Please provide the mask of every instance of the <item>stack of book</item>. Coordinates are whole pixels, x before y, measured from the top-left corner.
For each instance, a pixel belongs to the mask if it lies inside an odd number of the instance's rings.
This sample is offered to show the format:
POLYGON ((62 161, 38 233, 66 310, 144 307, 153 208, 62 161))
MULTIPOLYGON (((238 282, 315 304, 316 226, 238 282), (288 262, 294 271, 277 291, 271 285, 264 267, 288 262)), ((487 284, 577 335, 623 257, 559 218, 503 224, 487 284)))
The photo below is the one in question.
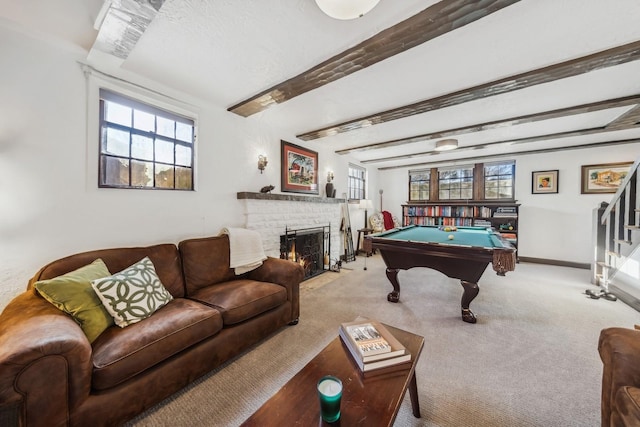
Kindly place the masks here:
POLYGON ((355 321, 342 324, 339 329, 339 335, 365 377, 387 373, 409 368, 411 364, 411 355, 401 343, 379 322, 366 319, 359 319, 355 321))

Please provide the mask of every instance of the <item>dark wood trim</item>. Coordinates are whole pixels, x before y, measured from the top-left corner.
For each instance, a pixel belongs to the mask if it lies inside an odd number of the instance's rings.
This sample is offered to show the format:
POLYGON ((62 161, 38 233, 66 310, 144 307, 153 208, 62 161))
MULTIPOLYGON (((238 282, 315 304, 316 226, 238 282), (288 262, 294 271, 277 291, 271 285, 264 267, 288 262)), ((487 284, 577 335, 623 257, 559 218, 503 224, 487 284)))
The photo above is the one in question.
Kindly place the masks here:
MULTIPOLYGON (((497 154, 479 156, 475 156, 463 158, 455 158, 433 162, 426 162, 410 164, 382 167, 377 170, 386 170, 423 167, 423 168, 449 164, 455 162, 467 162, 483 160, 496 160, 500 158, 536 154, 571 150, 597 148, 605 146, 623 145, 633 143, 640 143, 640 138, 631 138, 631 139, 582 144, 556 148, 550 148, 522 151, 516 151, 504 152, 497 154)), ((367 163, 363 161, 362 163, 367 163)))
POLYGON ((307 141, 354 130, 374 124, 379 124, 460 104, 492 96, 506 93, 553 81, 586 73, 592 71, 626 63, 640 59, 640 41, 627 44, 589 55, 537 69, 458 91, 412 104, 378 113, 297 135, 301 139, 307 141))
MULTIPOLYGON (((428 140, 438 139, 451 137, 463 134, 467 134, 529 123, 598 111, 614 108, 633 105, 640 104, 640 96, 629 96, 575 106, 515 117, 488 122, 457 128, 449 129, 441 131, 382 142, 373 143, 336 151, 337 154, 348 154, 354 152, 393 147, 428 140)), ((608 124, 607 127, 626 116, 626 114, 608 124)), ((595 128, 600 130, 605 128, 595 128)))
POLYGON ((442 0, 410 18, 382 31, 370 38, 347 50, 296 76, 276 85, 229 108, 228 111, 246 117, 337 80, 447 33, 455 30, 513 4, 521 0, 479 0, 472 2, 465 0, 442 0))
POLYGON ((473 171, 473 198, 477 200, 484 199, 484 163, 475 163, 473 171))
POLYGON ((519 259, 520 262, 524 262, 542 264, 552 265, 559 266, 576 268, 585 269, 590 269, 590 263, 580 263, 567 261, 563 261, 550 259, 546 259, 520 256, 519 259))
POLYGON ((439 200, 439 182, 438 169, 434 167, 430 169, 430 200, 439 200))

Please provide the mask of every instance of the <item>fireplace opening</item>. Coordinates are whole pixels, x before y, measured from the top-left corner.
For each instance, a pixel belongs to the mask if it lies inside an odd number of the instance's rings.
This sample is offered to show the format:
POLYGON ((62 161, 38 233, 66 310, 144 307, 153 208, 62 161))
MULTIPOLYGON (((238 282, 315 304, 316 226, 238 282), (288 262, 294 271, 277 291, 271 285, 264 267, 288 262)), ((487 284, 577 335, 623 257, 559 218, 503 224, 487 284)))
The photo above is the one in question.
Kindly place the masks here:
POLYGON ((299 263, 304 269, 304 280, 319 275, 330 268, 330 225, 326 226, 289 230, 291 229, 285 228, 285 234, 280 236, 280 258, 299 263))

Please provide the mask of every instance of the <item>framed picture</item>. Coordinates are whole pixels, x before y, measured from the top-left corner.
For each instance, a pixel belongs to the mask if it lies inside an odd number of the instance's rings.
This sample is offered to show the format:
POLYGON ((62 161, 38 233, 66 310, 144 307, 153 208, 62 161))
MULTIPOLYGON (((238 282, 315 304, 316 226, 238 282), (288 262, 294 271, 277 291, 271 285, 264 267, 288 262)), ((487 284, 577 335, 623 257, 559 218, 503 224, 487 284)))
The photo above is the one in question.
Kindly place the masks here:
POLYGON ((581 194, 615 193, 625 178, 633 162, 623 162, 621 163, 615 163, 592 165, 583 165, 581 168, 581 194))
POLYGON ((285 141, 281 141, 281 190, 284 192, 289 192, 313 194, 319 194, 318 179, 318 153, 285 141))
POLYGON ((539 194, 558 193, 559 175, 559 170, 550 170, 548 171, 532 171, 532 194, 539 194))

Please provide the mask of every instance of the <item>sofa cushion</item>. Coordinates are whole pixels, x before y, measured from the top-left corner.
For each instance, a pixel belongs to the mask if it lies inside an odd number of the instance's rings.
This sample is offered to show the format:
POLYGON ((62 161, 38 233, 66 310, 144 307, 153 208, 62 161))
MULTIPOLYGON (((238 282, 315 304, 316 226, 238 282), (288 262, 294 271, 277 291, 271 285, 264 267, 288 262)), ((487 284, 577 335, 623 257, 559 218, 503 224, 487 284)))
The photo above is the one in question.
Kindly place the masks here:
POLYGON ((93 370, 92 387, 97 390, 105 390, 123 382, 203 340, 218 333, 222 328, 222 319, 219 311, 194 301, 178 298, 168 303, 151 317, 125 328, 110 327, 93 343, 93 370))
POLYGON ((286 288, 276 284, 245 279, 240 279, 214 285, 202 289, 193 294, 190 298, 216 308, 221 311, 224 324, 229 325, 236 324, 256 316, 280 305, 287 301, 287 295, 286 288))
POLYGON ((615 423, 612 419, 612 425, 621 426, 637 426, 640 422, 640 388, 629 386, 623 386, 618 389, 615 396, 616 417, 617 419, 615 423))
POLYGON ((97 259, 90 264, 52 279, 38 281, 33 285, 40 295, 59 309, 72 316, 80 326, 90 342, 94 341, 101 333, 115 322, 100 300, 91 285, 92 280, 108 276, 111 274, 101 259, 97 259))
POLYGON ((190 296, 199 290, 210 286, 214 284, 236 279, 235 271, 229 267, 230 264, 229 239, 227 234, 221 236, 191 239, 180 242, 178 246, 182 257, 182 263, 187 296, 190 296))
POLYGON ((75 254, 52 262, 41 268, 30 282, 30 287, 35 281, 49 279, 66 273, 86 265, 99 258, 103 260, 110 272, 119 272, 145 257, 149 257, 153 263, 160 280, 173 297, 184 297, 184 284, 181 261, 177 246, 173 244, 160 244, 155 246, 124 248, 103 249, 75 254))
POLYGON ((131 324, 136 323, 150 316, 157 310, 173 299, 172 295, 167 291, 159 279, 153 264, 149 258, 146 257, 120 272, 108 277, 97 279, 91 282, 94 289, 107 310, 113 317, 116 324, 121 327, 125 327, 131 324))

